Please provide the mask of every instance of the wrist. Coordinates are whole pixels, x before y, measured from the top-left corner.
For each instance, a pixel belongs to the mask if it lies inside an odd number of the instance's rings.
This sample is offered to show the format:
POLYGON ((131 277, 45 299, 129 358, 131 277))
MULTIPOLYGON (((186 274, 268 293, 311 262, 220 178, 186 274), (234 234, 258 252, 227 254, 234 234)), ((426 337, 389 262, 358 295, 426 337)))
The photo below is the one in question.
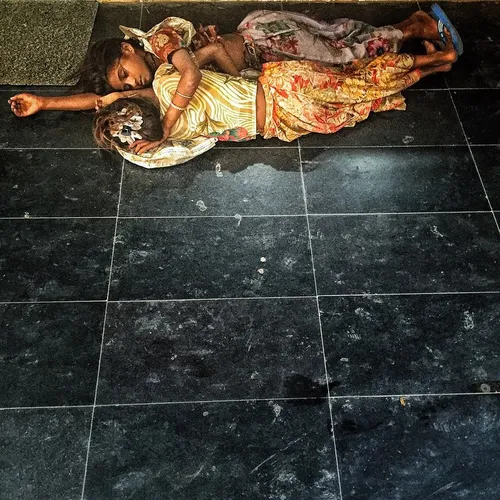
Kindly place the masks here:
POLYGON ((37 96, 40 104, 40 110, 45 110, 49 109, 50 103, 50 98, 41 96, 37 96))

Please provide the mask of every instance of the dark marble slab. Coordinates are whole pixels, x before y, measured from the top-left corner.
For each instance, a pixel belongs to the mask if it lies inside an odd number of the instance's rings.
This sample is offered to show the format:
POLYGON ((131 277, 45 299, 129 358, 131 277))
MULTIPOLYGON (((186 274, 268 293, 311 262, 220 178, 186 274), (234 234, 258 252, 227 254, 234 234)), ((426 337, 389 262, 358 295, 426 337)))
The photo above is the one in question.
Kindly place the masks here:
POLYGON ((288 382, 296 373, 316 381, 325 377, 317 308, 315 299, 268 300, 260 300, 176 302, 162 303, 129 303, 111 304, 108 309, 107 322, 100 373, 98 403, 150 402, 267 398, 287 397, 288 382))
POLYGON ((123 33, 119 30, 119 25, 136 28, 140 28, 141 12, 142 8, 142 4, 132 4, 100 3, 98 9, 91 37, 91 43, 104 39, 116 37, 123 38, 123 33))
POLYGON ((2 278, 2 286, 0 290, 0 301, 56 300, 105 300, 109 273, 113 235, 115 224, 115 219, 97 220, 88 219, 76 220, 63 219, 55 220, 0 220, 0 274, 2 278))
POLYGON ((329 146, 358 146, 433 145, 465 144, 465 139, 450 96, 447 91, 424 91, 415 90, 402 93, 406 99, 407 107, 406 111, 393 111, 378 113, 372 113, 368 119, 358 124, 353 128, 345 128, 332 135, 311 134, 300 139, 301 146, 306 147, 329 146))
MULTIPOLYGON (((96 148, 92 135, 92 126, 93 112, 86 112, 42 111, 35 115, 24 118, 18 118, 11 111, 7 101, 11 97, 22 92, 33 93, 29 86, 24 89, 18 89, 14 91, 0 91, 0 140, 0 148, 96 148)), ((68 95, 70 91, 49 90, 41 91, 36 90, 37 95, 68 95)))
POLYGON ((0 453, 2 458, 0 462, 0 483, 2 487, 2 498, 13 500, 37 500, 41 499, 66 500, 77 500, 81 498, 81 494, 88 440, 91 412, 90 408, 73 409, 0 411, 0 453))
POLYGON ((310 216, 310 223, 318 288, 320 294, 436 292, 467 291, 499 291, 500 279, 498 271, 498 232, 491 213, 476 214, 392 215, 366 216, 310 216))
POLYGON ((491 390, 500 389, 500 349, 496 343, 497 330, 500 319, 500 294, 349 297, 327 297, 320 300, 322 326, 329 377, 339 383, 333 390, 333 395, 411 394, 480 392, 481 384, 488 384, 491 390))
POLYGON ((356 148, 340 149, 336 148, 320 149, 304 148, 301 154, 309 213, 345 213, 435 211, 490 210, 475 165, 466 146, 442 148, 431 147, 427 148, 356 148))
MULTIPOLYGON (((486 87, 496 88, 500 87, 500 41, 498 35, 500 31, 500 4, 496 2, 447 2, 444 8, 450 18, 459 32, 464 44, 464 53, 455 64, 452 71, 446 74, 446 79, 451 88, 486 87)), ((431 4, 424 3, 426 7, 431 4)))
POLYGON ((235 214, 252 215, 305 214, 305 209, 298 153, 297 149, 270 150, 260 149, 230 150, 215 149, 177 168, 146 171, 140 168, 127 167, 124 176, 120 208, 120 216, 224 215, 231 216, 235 214))
POLYGON ((79 216, 116 216, 122 163, 121 158, 104 151, 90 150, 0 150, 0 196, 4 201, 0 207, 0 216, 4 217, 43 216, 60 217, 79 216))
POLYGON ((459 115, 469 142, 472 144, 500 144, 500 90, 461 90, 452 92, 453 99, 457 107, 459 115))
POLYGON ((89 404, 93 404, 100 350, 105 304, 67 304, 0 304, 0 326, 2 333, 0 340, 0 405, 4 407, 16 407, 89 404))
POLYGON ((472 148, 472 153, 476 162, 489 199, 494 210, 500 210, 500 146, 484 147, 478 146, 472 148))
POLYGON ((327 406, 301 406, 285 405, 281 400, 249 403, 183 405, 146 407, 98 408, 95 415, 85 494, 87 500, 108 500, 130 498, 145 500, 156 500, 160 498, 191 499, 248 499, 291 498, 299 500, 324 499, 339 500, 339 493, 334 450, 329 430, 330 419, 327 406))
POLYGON ((118 226, 110 295, 111 300, 189 298, 246 297, 311 295, 314 290, 306 221, 304 217, 270 218, 245 218, 241 219, 230 218, 145 219, 121 220, 118 226), (261 262, 262 256, 267 262, 261 262))
POLYGON ((459 396, 455 397, 411 398, 403 400, 404 406, 398 398, 364 399, 340 399, 333 402, 336 441, 339 457, 343 497, 350 500, 425 499, 495 499, 498 495, 498 479, 496 473, 500 466, 500 450, 498 446, 500 426, 498 417, 500 398, 493 396, 459 396))

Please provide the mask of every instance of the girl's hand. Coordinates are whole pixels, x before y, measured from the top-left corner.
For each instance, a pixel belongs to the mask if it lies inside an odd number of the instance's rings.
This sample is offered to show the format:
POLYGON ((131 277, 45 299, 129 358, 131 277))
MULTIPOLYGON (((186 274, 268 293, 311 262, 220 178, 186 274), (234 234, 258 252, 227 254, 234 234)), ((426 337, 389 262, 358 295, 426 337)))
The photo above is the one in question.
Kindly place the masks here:
POLYGON ((96 101, 95 108, 96 112, 107 106, 111 104, 121 97, 121 94, 118 92, 112 92, 112 93, 102 96, 98 99, 96 101))
POLYGON ((129 149, 136 154, 140 155, 157 147, 167 140, 163 138, 157 141, 138 140, 130 145, 129 149))
POLYGON ((19 117, 26 117, 35 114, 43 109, 43 105, 44 101, 43 97, 37 96, 32 94, 24 93, 11 97, 8 101, 11 107, 12 112, 19 117))

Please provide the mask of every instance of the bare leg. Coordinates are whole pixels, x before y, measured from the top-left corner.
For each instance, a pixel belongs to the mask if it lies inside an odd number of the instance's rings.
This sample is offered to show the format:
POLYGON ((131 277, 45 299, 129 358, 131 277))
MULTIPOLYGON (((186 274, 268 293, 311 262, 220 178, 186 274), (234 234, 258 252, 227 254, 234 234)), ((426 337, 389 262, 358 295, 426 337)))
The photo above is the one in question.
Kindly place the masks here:
POLYGON ((440 39, 437 27, 437 22, 424 11, 418 11, 410 16, 410 18, 398 24, 394 25, 394 27, 402 31, 403 35, 403 41, 415 38, 418 38, 432 40, 438 40, 440 39))
MULTIPOLYGON (((451 66, 457 59, 457 53, 454 48, 449 35, 448 40, 444 50, 439 52, 432 43, 428 41, 423 42, 426 51, 426 55, 418 55, 414 56, 414 64, 413 69, 419 68, 422 69, 429 69, 449 65, 451 66)), ((441 71, 445 71, 443 68, 441 71)))
MULTIPOLYGON (((451 70, 453 61, 445 62, 438 64, 437 63, 440 59, 439 55, 447 54, 447 57, 451 59, 449 53, 455 50, 448 50, 444 52, 437 50, 434 44, 428 41, 423 41, 427 57, 438 56, 431 66, 414 66, 416 67, 420 67, 422 77, 428 76, 432 74, 442 72, 446 72, 451 70)), ((451 42, 448 38, 447 49, 449 49, 451 42)), ((456 51, 455 53, 455 60, 456 58, 456 51)), ((446 57, 442 58, 446 60, 446 57)))

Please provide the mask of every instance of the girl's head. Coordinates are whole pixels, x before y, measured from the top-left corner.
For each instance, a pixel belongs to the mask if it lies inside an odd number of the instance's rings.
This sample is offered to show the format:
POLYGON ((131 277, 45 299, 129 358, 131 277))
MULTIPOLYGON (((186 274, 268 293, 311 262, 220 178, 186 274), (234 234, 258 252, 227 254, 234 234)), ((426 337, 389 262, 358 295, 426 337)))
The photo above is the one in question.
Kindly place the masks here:
POLYGON ((154 74, 153 70, 148 63, 149 59, 138 41, 133 39, 125 41, 119 38, 111 38, 96 42, 90 47, 80 68, 75 76, 79 78, 78 87, 82 90, 102 95, 115 90, 131 90, 145 87, 151 84, 154 74))
POLYGON ((94 138, 99 146, 109 149, 115 147, 127 148, 130 144, 136 140, 144 139, 152 141, 156 141, 161 139, 163 135, 162 125, 159 111, 151 100, 138 97, 117 100, 97 113, 94 119, 93 128, 94 138))

